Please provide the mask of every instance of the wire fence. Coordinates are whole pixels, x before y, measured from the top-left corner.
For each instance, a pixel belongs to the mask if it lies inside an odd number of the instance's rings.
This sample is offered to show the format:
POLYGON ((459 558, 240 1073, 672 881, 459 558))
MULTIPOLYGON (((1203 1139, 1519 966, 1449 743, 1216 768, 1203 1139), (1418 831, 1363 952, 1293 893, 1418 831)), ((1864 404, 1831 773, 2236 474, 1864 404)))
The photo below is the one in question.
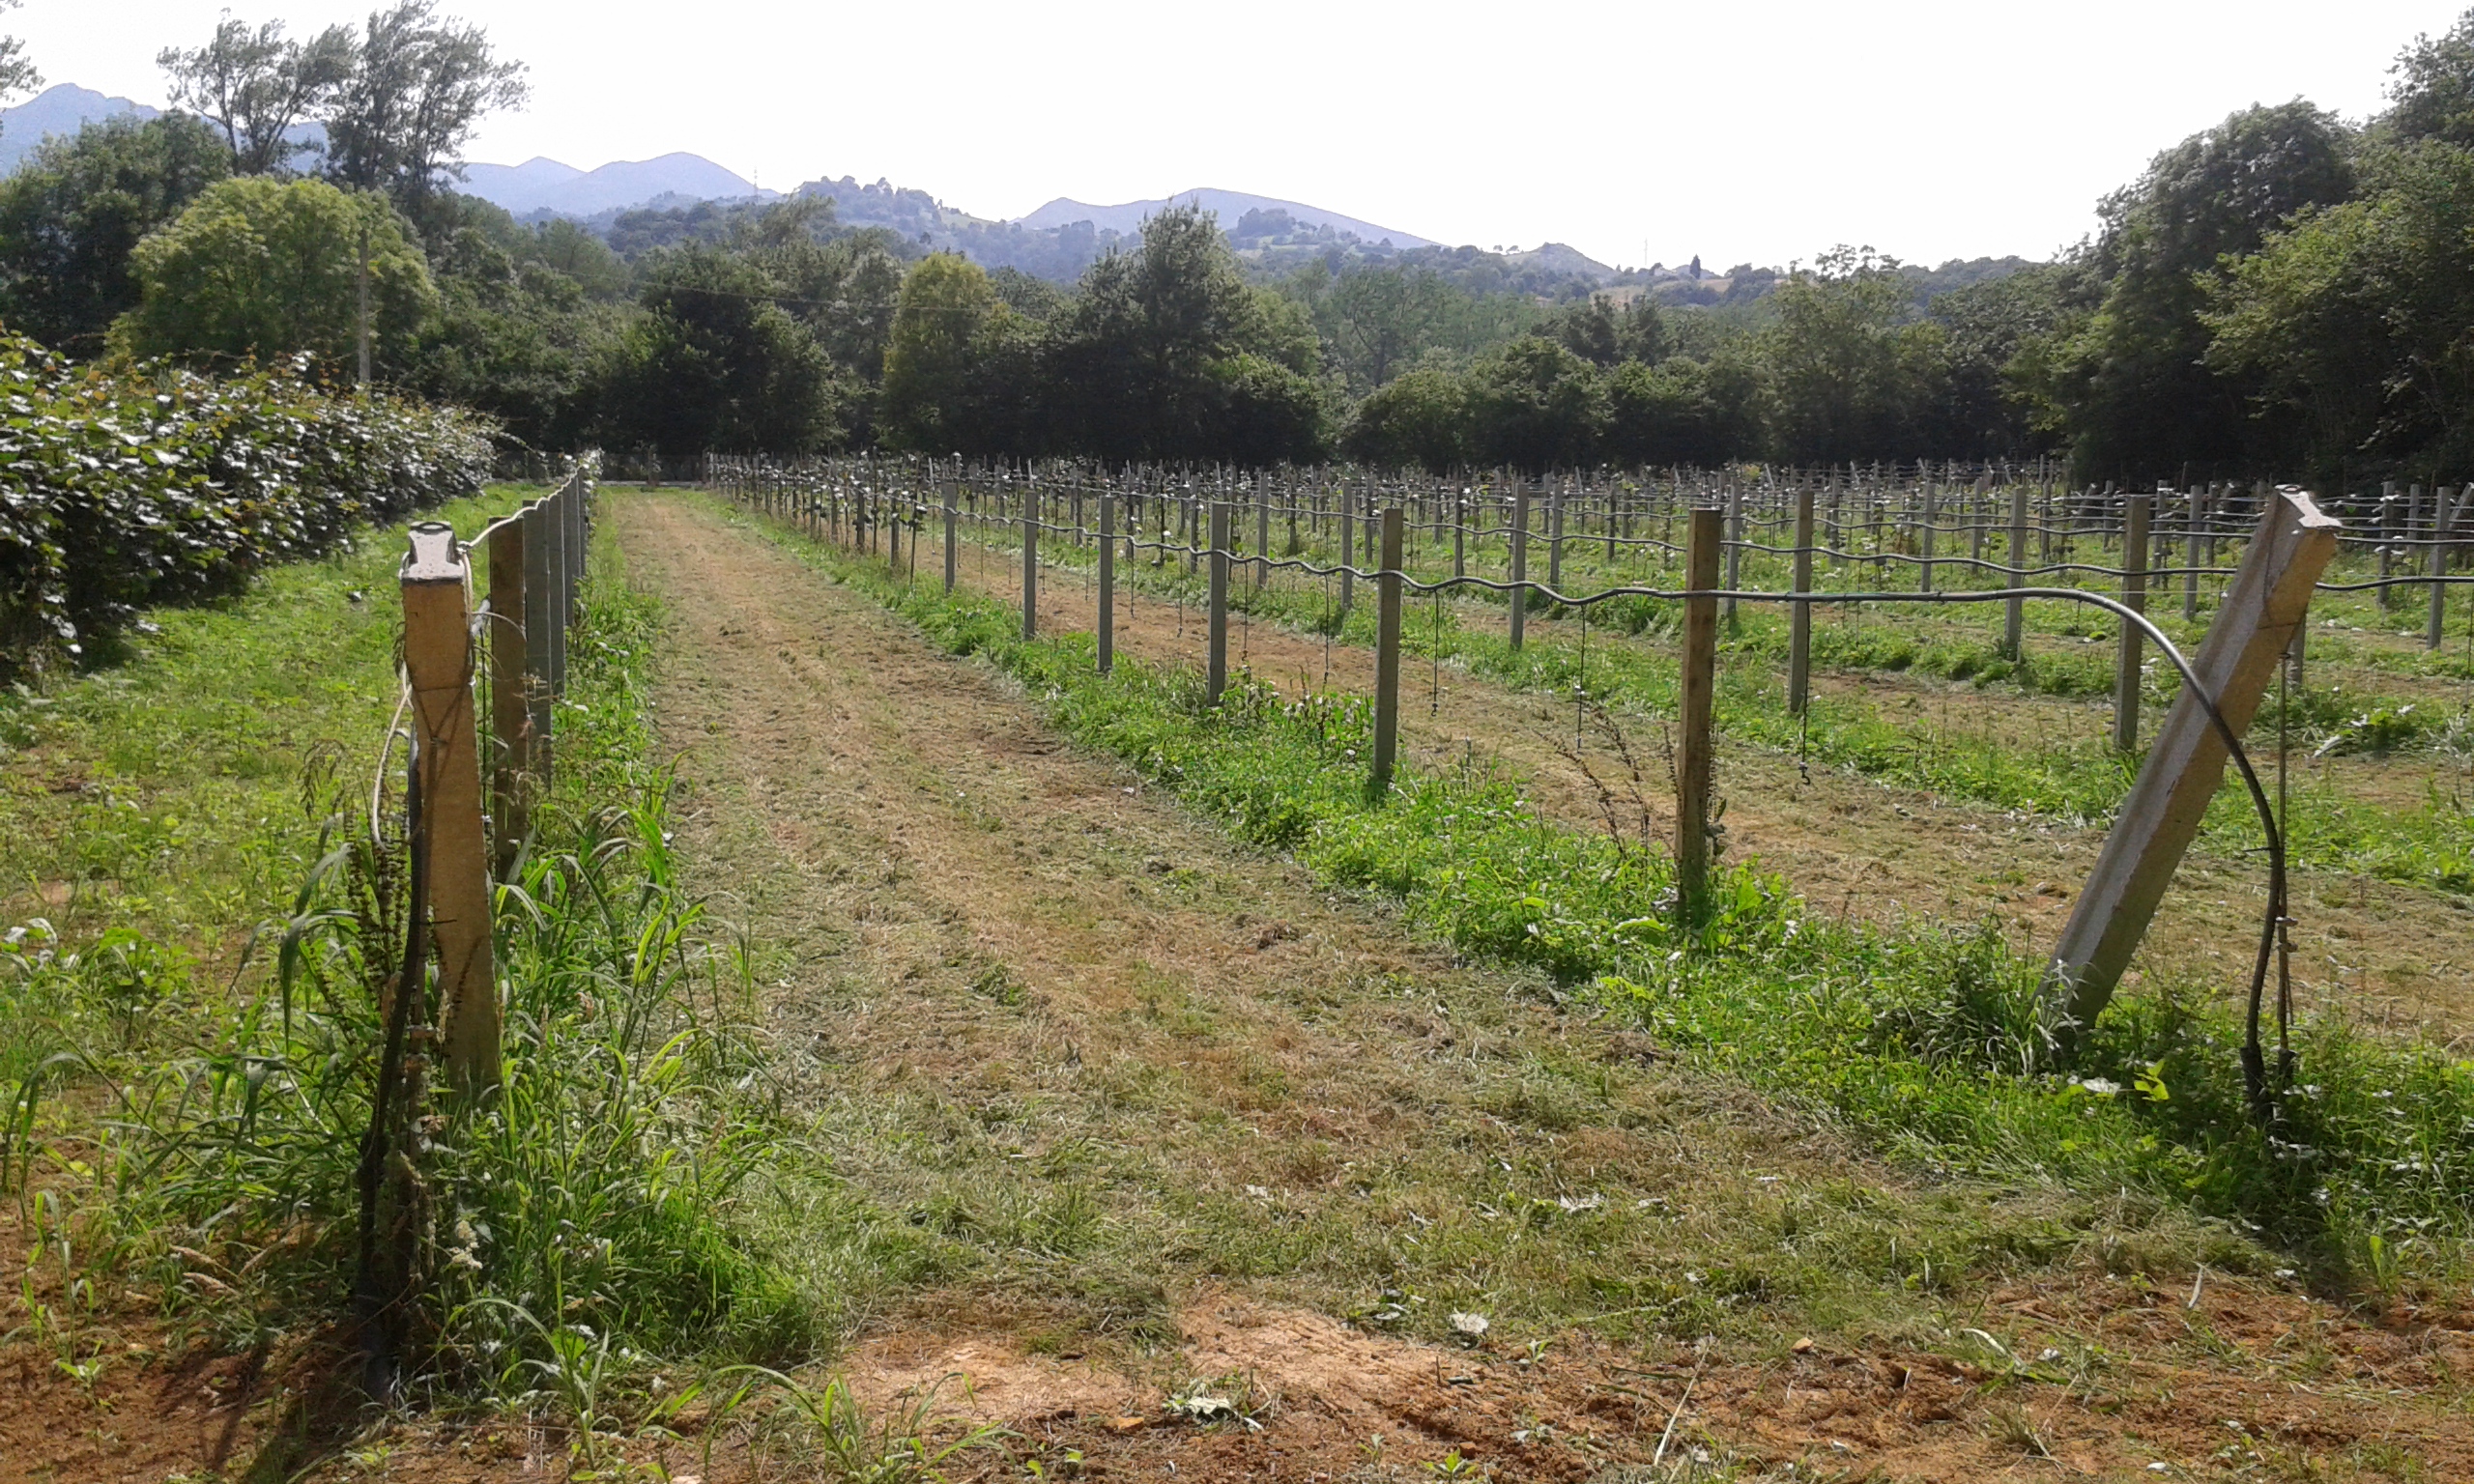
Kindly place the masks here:
MULTIPOLYGON (((1396 756, 1402 606, 1408 594, 1496 596, 1507 604, 1509 643, 1517 650, 1532 603, 1584 615, 1605 603, 1646 599, 1682 608, 1674 852, 1682 912, 1694 919, 1709 890, 1712 769, 1711 718, 1720 605, 1782 604, 1794 622, 1789 696, 1798 710, 1809 696, 1809 614, 1824 605, 2003 606, 2007 643, 2015 650, 2026 602, 2057 602, 2096 609, 2120 625, 2115 740, 2126 750, 2136 741, 2142 648, 2151 644, 2183 682, 2053 962, 2066 1026, 2089 1023, 2118 980, 2229 760, 2257 812, 2269 873, 2265 913, 2249 989, 2251 1035, 2244 1058, 2256 1108, 2271 1098, 2259 1024, 2272 967, 2275 971, 2280 1078, 2289 1078, 2290 949, 2285 842, 2279 813, 2242 740, 2269 680, 2294 660, 2314 585, 2342 547, 2344 526, 2290 487, 2258 498, 2250 528, 2225 541, 2235 564, 2164 570, 2217 578, 2215 623, 2197 656, 2186 654, 2143 610, 2151 536, 2143 496, 2125 501, 2116 566, 2072 561, 2027 566, 2025 522, 2012 520, 2010 562, 1936 556, 1929 499, 1917 552, 1826 547, 1815 540, 1819 492, 1811 481, 1794 490, 1793 547, 1747 541, 1740 500, 1683 507, 1683 540, 1623 534, 1622 518, 1680 513, 1601 504, 1597 550, 1682 556, 1682 584, 1613 581, 1567 585, 1562 561, 1571 506, 1554 503, 1537 532, 1527 488, 1513 489, 1502 526, 1471 525, 1467 501, 1455 499, 1446 519, 1426 524, 1413 499, 1375 508, 1347 497, 1309 502, 1294 484, 1280 500, 1259 484, 1244 499, 1208 499, 1125 480, 1040 482, 1036 473, 973 480, 933 463, 819 462, 792 468, 708 454, 706 481, 741 503, 888 563, 916 581, 922 543, 937 532, 945 589, 956 587, 965 528, 974 551, 1019 550, 1022 636, 1038 635, 1043 540, 1093 547, 1099 669, 1112 667, 1117 560, 1178 563, 1205 580, 1205 703, 1218 705, 1227 685, 1229 586, 1243 573, 1262 586, 1282 571, 1338 583, 1342 612, 1358 583, 1373 584, 1377 601, 1370 787, 1389 788, 1396 756), (1918 568, 1917 588, 1813 582, 1816 558, 1918 568), (1792 586, 1777 589, 1739 585, 1746 551, 1792 557, 1792 586), (1937 565, 1999 574, 2002 586, 1972 589, 1935 585, 1937 565), (1492 533, 1504 547, 1504 576, 1469 572, 1471 547, 1492 533), (1422 576, 1409 555, 1413 526, 1432 556, 1449 542, 1453 570, 1422 576), (2115 576, 2116 593, 2028 581, 2059 571, 2115 576), (1295 527, 1334 533, 1341 559, 1313 560, 1295 527), (1530 575, 1528 546, 1535 535, 1547 544, 1546 581, 1530 575), (1288 554, 1274 554, 1275 513, 1292 526, 1288 554), (1250 514, 1256 531, 1250 550, 1237 532, 1250 514)), ((2427 576, 2436 603, 2461 579, 2439 572, 2427 576)), ((2013 489, 2012 515, 2026 507, 2026 491, 2013 489)))

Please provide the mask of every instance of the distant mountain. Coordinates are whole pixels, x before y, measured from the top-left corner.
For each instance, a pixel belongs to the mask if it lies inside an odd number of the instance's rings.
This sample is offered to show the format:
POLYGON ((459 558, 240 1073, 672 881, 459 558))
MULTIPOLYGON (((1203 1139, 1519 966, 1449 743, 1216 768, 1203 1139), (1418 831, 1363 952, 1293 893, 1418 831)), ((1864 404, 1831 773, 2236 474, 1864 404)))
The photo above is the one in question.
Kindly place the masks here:
POLYGON ((1222 229, 1234 234, 1249 213, 1280 214, 1303 227, 1331 229, 1335 234, 1350 234, 1370 246, 1389 240, 1394 247, 1403 249, 1440 245, 1431 240, 1300 203, 1217 188, 1196 188, 1166 198, 1100 206, 1058 197, 1015 222, 1030 229, 1060 228, 1088 220, 1099 231, 1136 236, 1142 220, 1173 205, 1195 203, 1215 213, 1222 229))
POLYGON ((142 121, 158 117, 161 111, 125 98, 111 97, 65 82, 54 86, 26 102, 0 110, 0 175, 14 171, 25 157, 47 135, 74 135, 88 123, 122 115, 130 115, 142 121))
POLYGON ((518 214, 541 212, 582 217, 672 196, 691 201, 776 197, 726 168, 692 153, 673 153, 650 160, 612 162, 589 171, 538 157, 518 165, 468 164, 463 190, 518 214))

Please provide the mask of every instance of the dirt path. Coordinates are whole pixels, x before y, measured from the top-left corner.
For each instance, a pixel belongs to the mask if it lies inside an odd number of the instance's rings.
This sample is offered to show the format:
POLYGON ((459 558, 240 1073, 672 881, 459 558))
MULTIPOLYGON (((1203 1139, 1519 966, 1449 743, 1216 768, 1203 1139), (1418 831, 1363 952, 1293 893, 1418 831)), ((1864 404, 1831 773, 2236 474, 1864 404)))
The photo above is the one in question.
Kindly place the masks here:
POLYGON ((2390 1337, 2278 1286, 2216 1279, 2196 1310, 2103 1273, 2142 1249, 2170 1268, 2213 1240, 2169 1213, 2142 1223, 2060 1192, 1917 1184, 1860 1156, 1825 1127, 1674 1067, 1642 1042, 1555 1010, 1537 984, 1455 966, 1365 902, 1326 894, 1286 864, 1239 849, 1117 765, 1060 743, 1026 700, 983 667, 939 656, 880 610, 701 500, 618 497, 609 514, 635 575, 673 603, 658 716, 680 759, 679 843, 694 872, 757 941, 789 1074, 846 1186, 785 1197, 781 1230, 844 1311, 861 1388, 877 1397, 959 1369, 972 1377, 971 1406, 1108 1474, 1410 1478, 1455 1447, 1508 1478, 1585 1478, 1650 1454, 1671 1417, 1681 1443, 1750 1460, 1926 1478, 2038 1476, 2040 1448, 2091 1472, 2132 1477, 2162 1457, 2198 1466, 2245 1418, 2267 1451, 2349 1446, 2409 1427, 2428 1468, 2474 1467, 2466 1424, 2412 1388, 2409 1368, 2474 1362, 2458 1332, 2414 1321, 2390 1337), (2026 1345, 2134 1347, 2079 1385, 2008 1387, 1940 1353, 1962 1322, 2026 1345), (1164 1424, 1161 1399, 1197 1385, 1255 1413, 1261 1429, 1164 1424), (2347 1384, 2300 1395, 2259 1386, 2302 1332, 2347 1384), (1488 1317, 1482 1340, 1442 1345, 1453 1311, 1488 1317))
MULTIPOLYGON (((2054 943, 2102 842, 2102 833, 1889 785, 1721 738, 1718 775, 1730 853, 1781 872, 1814 906, 1881 921, 1921 917, 1965 925, 1996 917, 2023 951, 2054 943)), ((2331 1005, 2400 1035, 2427 1032, 2448 1041, 2474 1034, 2474 915, 2458 899, 2351 873, 2296 870, 2295 984, 2305 1004, 2331 1005)), ((1403 661, 1403 756, 1428 765, 1489 751, 1535 782, 1537 801, 1555 816, 1588 829, 1601 826, 1599 792, 1575 760, 1573 707, 1409 656, 1403 661)), ((2258 864, 2196 854, 2186 862, 2133 969, 2134 979, 2153 973, 2231 995, 2246 985, 2266 891, 2258 864)), ((1372 651, 1232 616, 1229 663, 1286 692, 1324 686, 1371 690, 1372 651)), ((1207 639, 1200 610, 1129 592, 1120 596, 1115 633, 1118 651, 1151 661, 1201 666, 1207 639)), ((1041 597, 1045 632, 1094 629, 1097 585, 1085 573, 1052 570, 1041 597)), ((1926 714, 1957 698, 1962 709, 1992 703, 1968 689, 1904 675, 1861 681, 1871 700, 1926 714)), ((2001 728, 2069 727, 2099 732, 2108 713, 2101 703, 2022 698, 1994 720, 2001 728)), ((1671 797, 1657 723, 1637 717, 1625 723, 1651 777, 1644 790, 1659 830, 1671 828, 1671 797)), ((966 553, 961 571, 966 585, 1016 602, 1020 571, 1010 554, 966 553)), ((1587 727, 1580 754, 1610 783, 1623 771, 1605 732, 1587 727)), ((1856 687, 1852 677, 1816 676, 1822 689, 1856 687)), ((1557 638, 1556 625, 1539 624, 1540 639, 1557 638)))

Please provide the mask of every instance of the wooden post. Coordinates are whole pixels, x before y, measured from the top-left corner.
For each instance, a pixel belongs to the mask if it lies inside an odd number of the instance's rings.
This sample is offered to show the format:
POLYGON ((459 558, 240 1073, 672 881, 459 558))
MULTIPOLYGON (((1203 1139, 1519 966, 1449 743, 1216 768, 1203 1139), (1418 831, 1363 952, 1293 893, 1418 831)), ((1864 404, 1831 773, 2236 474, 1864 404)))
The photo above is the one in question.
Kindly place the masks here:
POLYGON ((1105 487, 1099 501, 1100 537, 1097 562, 1099 590, 1098 614, 1098 671, 1104 675, 1111 671, 1113 660, 1113 603, 1115 577, 1115 496, 1105 487))
MULTIPOLYGON (((2127 752, 2137 750, 2144 632, 2126 619, 2120 623, 2112 741, 2116 750, 2127 752)), ((2124 497, 2124 530, 2120 557, 2123 567, 2120 601, 2134 612, 2144 614, 2148 547, 2150 496, 2136 494, 2124 497)))
POLYGON ((422 817, 413 822, 426 855, 428 900, 416 906, 426 910, 439 971, 442 1053, 450 1084, 468 1097, 497 1084, 500 1033, 492 957, 491 896, 474 696, 475 655, 467 594, 468 563, 450 527, 428 521, 412 528, 408 552, 399 572, 404 621, 405 667, 415 704, 422 817))
MULTIPOLYGON (((1705 920, 1711 851, 1709 809, 1712 776, 1712 737, 1718 602, 1712 596, 1686 598, 1678 721, 1677 780, 1678 793, 1676 855, 1679 902, 1686 926, 1697 926, 1705 920)), ((1689 512, 1685 587, 1696 592, 1715 589, 1719 576, 1724 515, 1718 508, 1695 507, 1689 512)))
POLYGON ((523 763, 537 790, 547 791, 553 779, 554 698, 550 669, 556 624, 555 579, 556 523, 546 499, 528 505, 523 512, 525 573, 525 601, 522 619, 526 641, 524 652, 524 695, 529 714, 528 737, 529 753, 523 763))
POLYGON ((1209 520, 1208 612, 1208 640, 1206 676, 1206 703, 1218 706, 1226 685, 1227 593, 1229 570, 1228 541, 1231 510, 1225 499, 1211 502, 1209 520))
MULTIPOLYGON (((2124 973, 2223 777, 2228 752, 2205 712, 2186 684, 2160 728, 2054 953, 2050 975, 2075 1026, 2090 1026, 2124 973)), ((2320 513, 2307 494, 2288 488, 2270 499, 2192 667, 2235 736, 2246 732, 2282 657, 2306 616, 2314 585, 2335 552, 2341 523, 2320 513)))
POLYGON ((543 523, 550 539, 547 548, 548 608, 544 648, 544 675, 548 693, 553 699, 563 693, 566 610, 565 592, 567 551, 569 532, 563 507, 566 487, 562 485, 543 501, 543 523))
POLYGON ((1373 753, 1371 778, 1377 792, 1388 789, 1394 773, 1397 731, 1403 583, 1404 516, 1396 505, 1382 512, 1378 604, 1377 660, 1373 753))
MULTIPOLYGON (((1812 605, 1806 601, 1790 604, 1791 624, 1788 691, 1788 704, 1791 714, 1802 715, 1808 706, 1812 605)), ((1815 494, 1808 480, 1798 489, 1795 522, 1796 550, 1793 561, 1793 586, 1797 593, 1809 593, 1813 588, 1813 557, 1815 516, 1815 494)))
POLYGON ((495 867, 500 881, 510 878, 519 848, 530 832, 530 787, 526 772, 532 754, 528 689, 525 523, 519 515, 499 523, 488 534, 487 642, 490 657, 492 804, 496 837, 495 867))
POLYGON ((1510 593, 1510 648, 1516 653, 1522 648, 1525 637, 1527 528, 1530 495, 1528 481, 1524 478, 1515 483, 1512 499, 1513 515, 1510 536, 1510 580, 1514 585, 1510 593))
POLYGON ((1038 585, 1036 553, 1038 532, 1037 517, 1030 502, 1025 499, 1021 518, 1022 550, 1021 585, 1022 616, 1021 636, 1026 642, 1035 639, 1037 632, 1037 602, 1038 585))
MULTIPOLYGON (((2010 569, 2007 585, 2014 590, 2028 585, 2025 575, 2028 531, 2028 488, 2022 483, 2011 490, 2009 521, 2008 565, 2010 569)), ((2013 595, 2006 603, 2001 654, 2015 663, 2023 658, 2024 629, 2024 599, 2013 595)))

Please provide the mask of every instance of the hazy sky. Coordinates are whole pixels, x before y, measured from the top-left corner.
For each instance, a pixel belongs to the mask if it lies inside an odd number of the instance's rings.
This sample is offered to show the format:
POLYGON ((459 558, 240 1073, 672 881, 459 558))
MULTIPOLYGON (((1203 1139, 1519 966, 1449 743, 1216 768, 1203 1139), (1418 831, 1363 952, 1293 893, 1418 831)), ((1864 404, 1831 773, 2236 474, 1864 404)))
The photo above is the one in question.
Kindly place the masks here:
MULTIPOLYGON (((1607 262, 1782 263, 1846 241, 1915 259, 2054 252, 2088 231, 2096 197, 2132 177, 2157 150, 2246 104, 2302 97, 2357 118, 2379 107, 2393 56, 2418 32, 2446 30, 2462 7, 2442 1, 2086 0, 2074 6, 1965 3, 1616 5, 1573 0, 1479 8, 1267 0, 1213 8, 1085 0, 825 6, 671 0, 445 0, 532 68, 532 104, 485 124, 471 157, 511 163, 541 154, 581 166, 689 150, 778 188, 821 176, 891 179, 985 216, 1021 215, 1056 195, 1108 204, 1208 185, 1296 199, 1446 242, 1527 246, 1561 240, 1607 262)), ((34 0, 0 23, 24 38, 47 77, 161 103, 160 45, 201 41, 220 7, 169 0, 34 0)), ((298 33, 364 14, 360 6, 282 2, 235 7, 245 19, 283 18, 298 33)))

